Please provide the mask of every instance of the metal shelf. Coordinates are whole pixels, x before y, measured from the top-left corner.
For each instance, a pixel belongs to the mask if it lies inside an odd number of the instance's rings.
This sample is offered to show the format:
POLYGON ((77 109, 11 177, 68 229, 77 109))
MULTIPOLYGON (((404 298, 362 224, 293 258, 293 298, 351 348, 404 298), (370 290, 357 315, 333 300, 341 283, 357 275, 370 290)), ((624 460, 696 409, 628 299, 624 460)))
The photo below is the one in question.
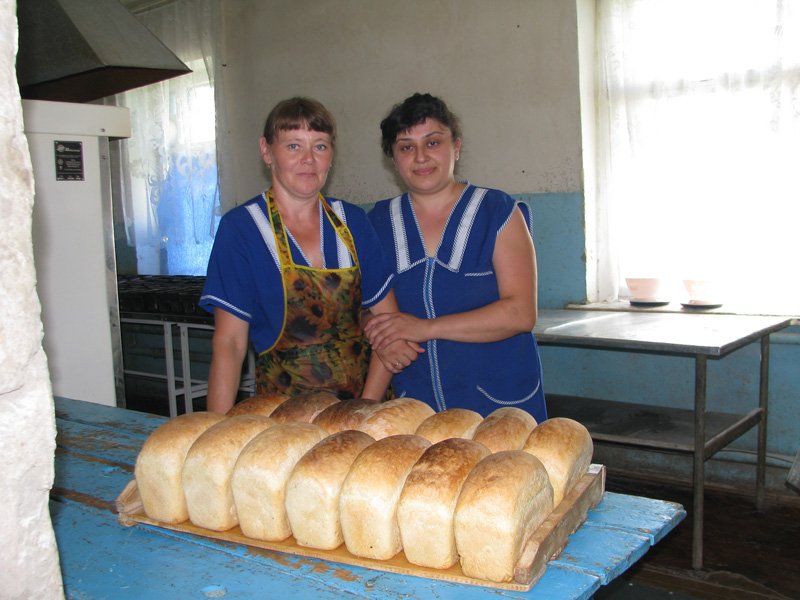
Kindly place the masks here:
MULTIPOLYGON (((146 372, 125 369, 124 374, 149 377, 159 379, 166 379, 168 392, 169 413, 171 418, 177 416, 177 403, 179 397, 183 397, 185 413, 193 413, 193 399, 208 395, 208 386, 207 381, 192 378, 190 354, 190 337, 193 330, 214 330, 213 321, 201 323, 171 320, 166 315, 154 315, 149 318, 122 316, 121 321, 122 325, 141 325, 159 329, 163 338, 165 357, 165 373, 146 372), (179 344, 176 350, 173 337, 176 330, 179 337, 179 344), (181 365, 180 374, 175 371, 175 360, 179 360, 181 365)), ((240 382, 240 390, 253 392, 255 384, 255 358, 253 350, 249 348, 248 352, 245 371, 240 382)))
MULTIPOLYGON (((552 417, 567 417, 580 422, 589 430, 594 440, 603 442, 690 453, 695 450, 694 411, 687 409, 666 408, 648 405, 561 395, 547 395, 548 414, 552 417)), ((718 412, 705 412, 705 442, 704 447, 706 460, 740 435, 758 424, 762 410, 756 409, 744 415, 718 412)))

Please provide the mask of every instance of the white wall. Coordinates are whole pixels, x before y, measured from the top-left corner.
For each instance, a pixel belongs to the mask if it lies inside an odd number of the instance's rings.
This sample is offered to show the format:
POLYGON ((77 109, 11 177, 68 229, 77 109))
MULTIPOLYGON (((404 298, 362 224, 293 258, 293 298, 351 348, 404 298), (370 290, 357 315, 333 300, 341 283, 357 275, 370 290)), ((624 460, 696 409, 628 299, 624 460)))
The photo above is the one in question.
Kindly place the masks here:
POLYGON ((267 114, 276 101, 296 95, 309 95, 322 101, 337 116, 339 133, 335 165, 325 192, 357 202, 370 202, 395 194, 399 188, 379 148, 379 122, 393 105, 418 90, 441 96, 462 119, 464 143, 459 174, 472 182, 500 188, 512 193, 571 192, 582 190, 576 3, 562 0, 284 0, 223 2, 225 39, 224 78, 231 152, 222 158, 223 202, 226 208, 242 202, 261 191, 267 183, 257 144, 267 114))
POLYGON ((36 292, 31 233, 31 220, 33 200, 33 181, 29 154, 23 131, 22 109, 15 73, 17 34, 15 1, 0 0, 0 145, 4 150, 4 167, 0 172, 0 312, 0 482, 0 597, 11 600, 64 598, 55 541, 49 514, 49 493, 54 477, 55 426, 54 409, 46 360, 42 347, 42 327, 39 302, 36 292))

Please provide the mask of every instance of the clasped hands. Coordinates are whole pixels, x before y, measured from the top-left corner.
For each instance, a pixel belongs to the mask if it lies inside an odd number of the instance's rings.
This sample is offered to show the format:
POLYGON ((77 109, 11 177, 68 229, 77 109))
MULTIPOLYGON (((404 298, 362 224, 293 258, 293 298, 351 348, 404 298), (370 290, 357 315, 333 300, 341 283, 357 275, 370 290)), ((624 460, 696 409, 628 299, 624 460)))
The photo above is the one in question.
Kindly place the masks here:
POLYGON ((398 373, 413 362, 425 349, 420 344, 426 341, 425 332, 428 320, 418 318, 406 313, 396 312, 390 312, 370 316, 364 330, 369 342, 386 369, 394 373, 398 373))

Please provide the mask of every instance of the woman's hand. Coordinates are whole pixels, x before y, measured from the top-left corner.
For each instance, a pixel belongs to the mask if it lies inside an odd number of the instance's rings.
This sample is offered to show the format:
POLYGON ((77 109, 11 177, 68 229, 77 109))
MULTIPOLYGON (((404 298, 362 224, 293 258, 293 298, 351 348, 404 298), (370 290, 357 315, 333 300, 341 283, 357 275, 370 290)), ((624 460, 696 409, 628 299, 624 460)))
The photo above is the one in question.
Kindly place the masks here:
POLYGON ((429 332, 431 321, 426 319, 421 319, 407 313, 394 312, 396 313, 383 313, 372 317, 365 327, 365 333, 373 349, 379 352, 383 352, 394 343, 402 340, 409 342, 417 343, 424 343, 430 339, 429 332))
POLYGON ((386 297, 370 309, 370 314, 364 316, 363 321, 365 334, 372 347, 373 352, 383 366, 391 373, 398 373, 414 361, 420 353, 424 352, 424 348, 413 340, 395 337, 390 341, 382 337, 380 347, 375 347, 375 335, 370 335, 370 331, 375 331, 376 326, 385 327, 384 323, 387 317, 400 316, 393 290, 390 290, 386 297))
POLYGON ((402 340, 398 340, 385 346, 383 349, 379 350, 373 347, 373 351, 377 356, 386 369, 393 373, 398 373, 411 364, 417 357, 421 353, 425 351, 419 344, 402 340))

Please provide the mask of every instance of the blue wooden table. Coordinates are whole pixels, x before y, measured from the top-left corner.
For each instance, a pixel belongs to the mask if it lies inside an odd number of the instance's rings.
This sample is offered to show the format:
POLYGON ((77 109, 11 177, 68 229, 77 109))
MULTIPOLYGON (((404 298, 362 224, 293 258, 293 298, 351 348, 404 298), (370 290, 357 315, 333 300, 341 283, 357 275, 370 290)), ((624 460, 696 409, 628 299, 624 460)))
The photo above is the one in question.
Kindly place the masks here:
POLYGON ((571 535, 559 558, 550 562, 544 574, 530 592, 522 593, 394 574, 232 544, 140 524, 130 528, 119 524, 114 502, 133 475, 134 461, 147 435, 166 420, 162 417, 72 400, 56 398, 58 442, 55 465, 55 483, 50 503, 67 599, 140 599, 212 598, 241 599, 273 597, 310 598, 372 597, 401 598, 455 598, 466 600, 481 598, 588 598, 636 562, 686 516, 683 507, 675 503, 607 492, 579 529, 571 535))

